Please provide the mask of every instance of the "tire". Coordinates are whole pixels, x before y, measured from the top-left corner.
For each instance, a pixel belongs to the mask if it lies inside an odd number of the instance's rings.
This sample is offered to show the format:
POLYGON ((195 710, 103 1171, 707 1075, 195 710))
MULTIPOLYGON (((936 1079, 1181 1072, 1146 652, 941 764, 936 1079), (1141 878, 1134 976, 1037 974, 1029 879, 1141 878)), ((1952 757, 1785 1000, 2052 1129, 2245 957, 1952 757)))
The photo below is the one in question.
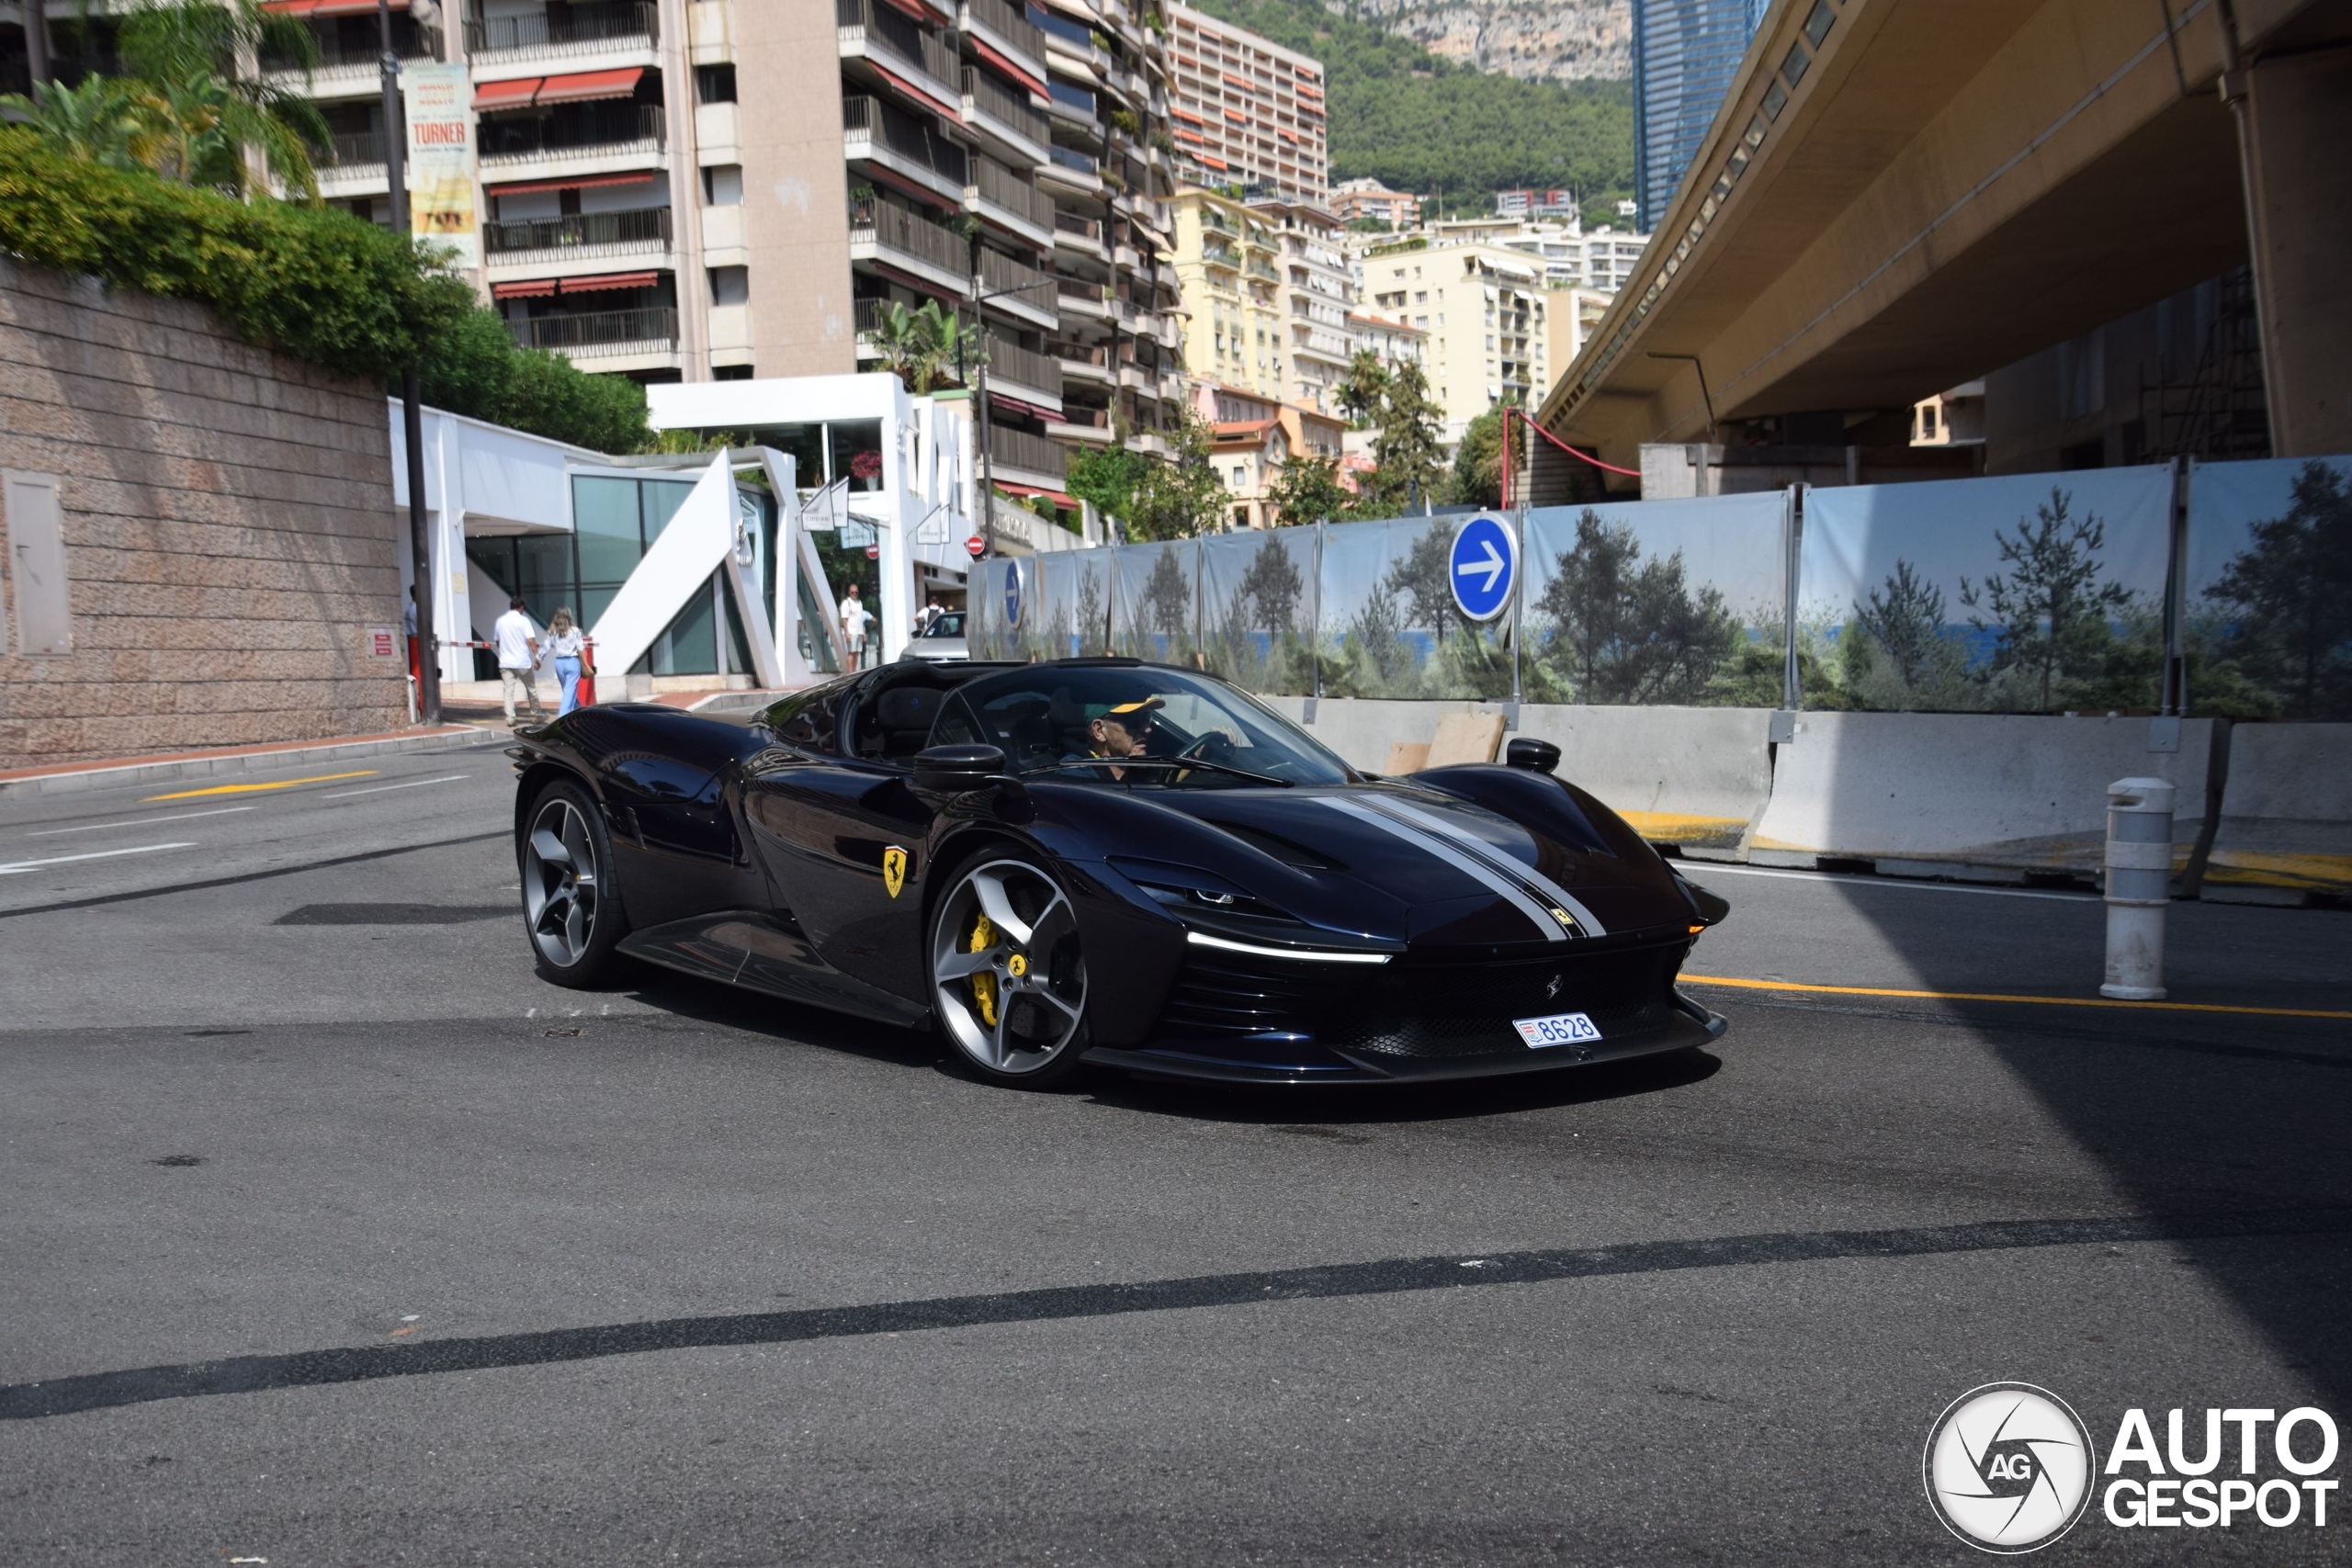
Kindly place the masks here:
POLYGON ((987 856, 959 871, 954 886, 933 908, 928 953, 932 1006, 942 1034, 959 1060, 989 1083, 1041 1089, 1061 1085, 1079 1072, 1091 1038, 1086 1021, 1087 977, 1073 905, 1056 877, 1026 852, 1012 851, 987 856))
POLYGON ((598 807, 582 786, 565 779, 549 783, 533 801, 517 840, 526 929, 540 976, 557 985, 582 988, 610 978, 620 966, 614 951, 628 929, 616 881, 613 851, 598 807))

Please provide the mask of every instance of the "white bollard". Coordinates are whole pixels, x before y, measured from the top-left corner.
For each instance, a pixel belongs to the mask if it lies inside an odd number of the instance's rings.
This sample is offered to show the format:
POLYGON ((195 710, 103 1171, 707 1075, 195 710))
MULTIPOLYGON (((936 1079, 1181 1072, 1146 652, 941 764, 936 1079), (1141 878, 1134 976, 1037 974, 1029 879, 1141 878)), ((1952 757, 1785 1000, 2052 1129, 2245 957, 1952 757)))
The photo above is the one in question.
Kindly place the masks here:
POLYGON ((2129 778, 2111 783, 2105 852, 2107 923, 2105 983, 2099 987, 2103 996, 2120 999, 2155 1000, 2166 996, 2162 983, 2165 910, 2169 897, 2173 856, 2172 833, 2175 785, 2159 778, 2129 778))

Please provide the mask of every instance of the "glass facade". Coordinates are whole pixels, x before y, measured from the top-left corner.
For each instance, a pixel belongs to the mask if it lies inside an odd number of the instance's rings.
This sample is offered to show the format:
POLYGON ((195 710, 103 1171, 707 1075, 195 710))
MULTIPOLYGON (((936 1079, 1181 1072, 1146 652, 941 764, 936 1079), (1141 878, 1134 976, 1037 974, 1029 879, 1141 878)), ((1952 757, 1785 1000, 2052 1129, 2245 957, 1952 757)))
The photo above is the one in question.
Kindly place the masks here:
POLYGON ((1769 7, 1769 0, 1633 0, 1632 64, 1634 118, 1635 192, 1641 230, 1648 233, 1663 221, 1681 178, 1697 153, 1732 82, 1751 37, 1769 7))

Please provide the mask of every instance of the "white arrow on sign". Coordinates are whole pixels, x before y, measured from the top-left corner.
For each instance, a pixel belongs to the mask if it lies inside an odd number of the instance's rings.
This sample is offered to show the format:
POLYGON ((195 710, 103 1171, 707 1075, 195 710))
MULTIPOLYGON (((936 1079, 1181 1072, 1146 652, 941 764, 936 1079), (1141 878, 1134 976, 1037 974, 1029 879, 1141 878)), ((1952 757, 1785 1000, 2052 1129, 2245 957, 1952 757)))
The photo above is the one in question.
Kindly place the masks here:
POLYGON ((1497 549, 1492 538, 1481 539, 1481 546, 1485 553, 1485 559, 1481 561, 1475 560, 1459 565, 1454 569, 1457 576, 1483 574, 1486 580, 1482 587, 1483 592, 1492 592, 1498 578, 1506 570, 1508 562, 1497 549))

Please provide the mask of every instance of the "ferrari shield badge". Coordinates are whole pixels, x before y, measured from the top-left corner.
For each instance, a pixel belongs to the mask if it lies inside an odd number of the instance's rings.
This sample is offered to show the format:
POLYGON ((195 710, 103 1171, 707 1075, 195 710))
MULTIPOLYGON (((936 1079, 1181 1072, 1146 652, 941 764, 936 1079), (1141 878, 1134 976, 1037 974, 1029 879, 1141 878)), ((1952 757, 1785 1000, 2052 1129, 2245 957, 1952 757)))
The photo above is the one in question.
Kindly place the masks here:
POLYGON ((884 850, 882 859, 883 880, 888 893, 894 899, 899 897, 904 885, 908 863, 908 854, 906 849, 897 846, 889 846, 884 850))

